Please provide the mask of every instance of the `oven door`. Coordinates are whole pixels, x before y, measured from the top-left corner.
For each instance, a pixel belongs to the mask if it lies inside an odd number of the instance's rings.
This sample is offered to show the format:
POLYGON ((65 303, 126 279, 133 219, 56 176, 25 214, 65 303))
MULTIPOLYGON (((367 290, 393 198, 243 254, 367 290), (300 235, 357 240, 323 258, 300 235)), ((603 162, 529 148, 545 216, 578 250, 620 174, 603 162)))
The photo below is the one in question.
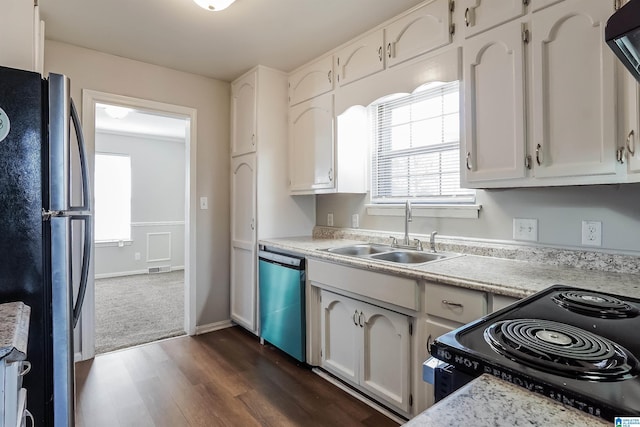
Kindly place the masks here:
POLYGON ((428 383, 434 385, 434 401, 438 402, 473 380, 475 377, 466 373, 456 370, 454 366, 441 361, 431 356, 423 365, 423 380, 428 383))

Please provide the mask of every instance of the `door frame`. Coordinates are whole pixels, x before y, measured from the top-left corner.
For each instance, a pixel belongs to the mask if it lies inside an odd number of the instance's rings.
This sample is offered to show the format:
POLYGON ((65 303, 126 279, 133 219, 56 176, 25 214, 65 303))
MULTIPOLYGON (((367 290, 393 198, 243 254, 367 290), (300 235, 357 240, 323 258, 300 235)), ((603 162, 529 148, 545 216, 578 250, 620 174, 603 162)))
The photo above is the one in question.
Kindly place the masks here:
MULTIPOLYGON (((193 108, 91 90, 82 89, 82 125, 89 163, 89 169, 92 183, 94 176, 95 134, 95 113, 96 103, 116 104, 136 109, 151 111, 160 115, 183 118, 187 120, 188 131, 185 138, 185 159, 187 159, 185 167, 185 219, 184 308, 184 329, 187 335, 195 335, 196 331, 196 208, 196 194, 197 110, 193 108)), ((80 346, 76 345, 76 361, 89 359, 95 357, 95 308, 94 257, 90 261, 89 281, 87 287, 79 328, 80 346)), ((95 243, 92 241, 92 253, 95 253, 95 243)))

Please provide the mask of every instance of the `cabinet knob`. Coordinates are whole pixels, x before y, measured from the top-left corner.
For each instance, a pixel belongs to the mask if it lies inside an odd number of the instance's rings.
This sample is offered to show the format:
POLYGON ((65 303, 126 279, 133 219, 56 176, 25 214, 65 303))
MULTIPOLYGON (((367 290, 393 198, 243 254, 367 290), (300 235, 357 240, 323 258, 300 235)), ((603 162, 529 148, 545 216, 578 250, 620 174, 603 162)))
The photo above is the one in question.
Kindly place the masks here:
POLYGON ((536 163, 540 166, 542 165, 543 159, 542 152, 542 148, 541 144, 537 144, 536 149, 536 163))
POLYGON ((635 156, 635 137, 634 130, 631 130, 628 135, 626 141, 626 145, 627 149, 631 156, 635 156))

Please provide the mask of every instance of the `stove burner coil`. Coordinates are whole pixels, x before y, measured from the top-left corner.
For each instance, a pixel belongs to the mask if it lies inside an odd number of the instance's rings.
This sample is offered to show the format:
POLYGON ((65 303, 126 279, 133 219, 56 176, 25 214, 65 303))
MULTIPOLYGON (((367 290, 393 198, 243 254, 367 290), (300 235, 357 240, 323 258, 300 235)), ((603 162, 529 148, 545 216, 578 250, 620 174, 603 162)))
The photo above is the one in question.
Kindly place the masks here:
POLYGON ((557 322, 535 319, 516 319, 496 322, 484 330, 484 338, 494 351, 507 357, 516 362, 521 363, 562 376, 593 381, 615 381, 637 377, 640 362, 623 347, 605 338, 576 327, 557 322))
POLYGON ((552 300, 557 304, 570 311, 594 317, 605 318, 629 318, 634 317, 640 314, 640 310, 626 302, 612 296, 586 291, 575 291, 572 290, 560 292, 552 296, 552 300))

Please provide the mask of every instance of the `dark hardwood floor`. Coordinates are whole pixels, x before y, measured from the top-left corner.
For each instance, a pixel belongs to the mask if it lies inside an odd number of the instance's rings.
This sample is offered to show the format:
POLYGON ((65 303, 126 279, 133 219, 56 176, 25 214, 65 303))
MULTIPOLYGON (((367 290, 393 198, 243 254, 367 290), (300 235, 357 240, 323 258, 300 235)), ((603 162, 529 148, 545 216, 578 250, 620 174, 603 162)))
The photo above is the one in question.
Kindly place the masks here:
POLYGON ((77 425, 90 427, 143 426, 368 426, 396 426, 396 423, 318 376, 272 346, 260 346, 258 338, 237 327, 193 337, 180 337, 99 356, 92 360, 76 364, 77 425))

